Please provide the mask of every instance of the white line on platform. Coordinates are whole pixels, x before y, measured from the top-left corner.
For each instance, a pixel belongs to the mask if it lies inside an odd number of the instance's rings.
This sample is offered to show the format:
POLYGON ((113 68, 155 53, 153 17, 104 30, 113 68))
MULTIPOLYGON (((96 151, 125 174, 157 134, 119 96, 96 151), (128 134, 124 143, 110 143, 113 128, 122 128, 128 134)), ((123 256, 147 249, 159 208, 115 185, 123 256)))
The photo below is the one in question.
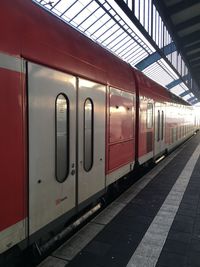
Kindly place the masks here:
POLYGON ((42 263, 37 267, 52 267, 50 260, 51 258, 54 265, 52 266, 57 266, 55 263, 57 259, 59 265, 66 261, 66 263, 71 260, 102 230, 135 196, 152 180, 153 180, 156 175, 168 164, 179 154, 186 145, 185 143, 177 149, 177 150, 173 152, 153 169, 134 184, 127 190, 117 199, 113 202, 105 209, 90 223, 85 226, 70 239, 67 241, 53 253, 53 255, 49 257, 42 263))
POLYGON ((198 146, 190 158, 185 167, 179 176, 177 180, 157 214, 147 231, 139 245, 128 263, 127 267, 155 267, 165 242, 171 226, 184 194, 195 166, 200 154, 200 144, 198 146), (173 209, 168 207, 172 207, 173 205, 173 209))
POLYGON ((76 234, 53 253, 53 255, 66 260, 70 261, 105 227, 124 207, 155 177, 167 164, 169 164, 185 146, 185 144, 171 154, 151 171, 139 180, 126 191, 117 199, 113 202, 105 209, 95 218, 88 224, 84 227, 76 234))

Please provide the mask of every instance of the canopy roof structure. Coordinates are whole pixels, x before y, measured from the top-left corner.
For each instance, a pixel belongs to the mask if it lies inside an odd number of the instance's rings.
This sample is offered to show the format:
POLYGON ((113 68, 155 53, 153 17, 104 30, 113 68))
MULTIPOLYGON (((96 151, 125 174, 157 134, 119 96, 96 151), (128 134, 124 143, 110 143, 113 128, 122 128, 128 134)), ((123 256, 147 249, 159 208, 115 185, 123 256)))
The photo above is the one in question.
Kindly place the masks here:
POLYGON ((195 80, 197 84, 196 87, 200 88, 200 75, 199 77, 200 69, 200 0, 192 0, 188 1, 184 0, 166 0, 160 1, 156 0, 155 4, 173 37, 176 43, 178 50, 184 59, 191 72, 192 76, 195 80))
MULTIPOLYGON (((192 55, 191 51, 197 51, 197 58, 199 53, 197 37, 192 45, 192 50, 189 48, 187 42, 182 51, 180 47, 178 31, 174 33, 171 29, 174 27, 173 23, 178 23, 174 16, 170 6, 173 6, 173 2, 196 2, 193 0, 189 1, 183 0, 164 0, 160 1, 148 0, 55 0, 32 0, 37 4, 72 26, 129 64, 144 72, 148 76, 174 93, 180 96, 191 104, 196 104, 200 102, 200 87, 197 72, 199 68, 196 57, 190 56, 191 61, 187 56, 185 49, 192 55), (162 15, 166 4, 169 9, 169 14, 162 15), (171 13, 170 23, 165 22, 171 13), (197 69, 193 70, 195 65, 197 65, 197 69)), ((180 31, 182 35, 185 27, 184 24, 180 31)))

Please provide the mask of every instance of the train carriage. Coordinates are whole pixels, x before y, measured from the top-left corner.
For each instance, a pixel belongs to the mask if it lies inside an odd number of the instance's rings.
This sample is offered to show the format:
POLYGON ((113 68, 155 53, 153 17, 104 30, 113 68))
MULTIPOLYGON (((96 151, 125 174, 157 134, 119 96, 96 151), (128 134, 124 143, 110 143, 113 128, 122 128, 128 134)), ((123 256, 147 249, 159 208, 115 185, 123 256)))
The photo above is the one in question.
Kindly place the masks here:
POLYGON ((155 159, 171 150, 190 136, 196 130, 194 120, 194 108, 182 99, 176 96, 144 75, 141 72, 134 70, 137 85, 138 97, 138 119, 137 117, 138 125, 138 158, 139 164, 142 164, 153 158, 155 159))
POLYGON ((1 215, 0 226, 0 252, 2 257, 6 251, 17 245, 26 247, 37 241, 43 242, 51 236, 53 231, 57 231, 63 228, 70 219, 90 204, 106 193, 108 187, 139 165, 156 158, 172 148, 193 134, 196 129, 193 108, 184 101, 173 95, 160 86, 77 31, 38 7, 30 1, 16 0, 14 4, 10 1, 3 1, 0 5, 0 32, 3 37, 0 43, 0 117, 2 128, 0 135, 1 152, 0 157, 1 166, 0 171, 0 211, 1 215))

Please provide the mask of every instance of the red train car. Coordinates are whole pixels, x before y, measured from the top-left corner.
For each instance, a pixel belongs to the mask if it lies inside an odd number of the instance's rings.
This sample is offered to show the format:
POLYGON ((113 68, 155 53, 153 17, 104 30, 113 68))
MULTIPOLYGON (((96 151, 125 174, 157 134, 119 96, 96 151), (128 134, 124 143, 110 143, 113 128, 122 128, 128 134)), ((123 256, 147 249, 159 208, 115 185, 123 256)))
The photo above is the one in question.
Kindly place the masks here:
POLYGON ((1 166, 0 171, 0 211, 1 215, 0 226, 0 254, 17 245, 23 245, 27 246, 39 240, 41 243, 49 238, 53 230, 61 229, 71 217, 106 193, 107 187, 134 169, 135 163, 143 164, 149 160, 155 159, 194 133, 194 117, 192 107, 140 73, 69 26, 38 7, 30 1, 15 0, 15 3, 3 0, 0 4, 0 31, 2 38, 0 44, 0 80, 1 84, 0 95, 0 117, 2 128, 0 135, 1 152, 0 157, 1 166))
POLYGON ((182 99, 171 93, 161 86, 139 72, 134 70, 138 91, 138 156, 138 160, 140 164, 142 164, 153 158, 155 159, 166 152, 171 150, 190 136, 198 127, 195 123, 194 108, 182 99))

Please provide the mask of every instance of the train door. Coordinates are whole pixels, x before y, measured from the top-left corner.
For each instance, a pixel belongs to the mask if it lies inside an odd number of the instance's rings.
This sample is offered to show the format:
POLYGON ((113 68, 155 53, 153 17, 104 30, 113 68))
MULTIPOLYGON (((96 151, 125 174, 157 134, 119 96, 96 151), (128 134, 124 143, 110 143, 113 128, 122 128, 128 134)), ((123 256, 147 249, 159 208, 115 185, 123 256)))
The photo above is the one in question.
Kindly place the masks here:
POLYGON ((163 104, 159 103, 156 102, 155 105, 155 132, 154 141, 155 139, 154 146, 154 156, 158 155, 159 154, 165 150, 165 107, 163 104))
POLYGON ((78 107, 79 111, 78 120, 78 161, 79 165, 78 180, 78 203, 81 204, 92 196, 96 196, 97 198, 97 193, 102 193, 103 190, 105 190, 105 113, 106 103, 105 99, 106 95, 106 89, 105 85, 98 84, 84 79, 79 79, 78 107))
POLYGON ((28 117, 29 121, 29 209, 29 233, 30 235, 57 218, 71 210, 75 207, 76 173, 75 159, 76 145, 76 78, 72 76, 44 67, 34 64, 28 62, 28 107, 29 113, 28 117))

